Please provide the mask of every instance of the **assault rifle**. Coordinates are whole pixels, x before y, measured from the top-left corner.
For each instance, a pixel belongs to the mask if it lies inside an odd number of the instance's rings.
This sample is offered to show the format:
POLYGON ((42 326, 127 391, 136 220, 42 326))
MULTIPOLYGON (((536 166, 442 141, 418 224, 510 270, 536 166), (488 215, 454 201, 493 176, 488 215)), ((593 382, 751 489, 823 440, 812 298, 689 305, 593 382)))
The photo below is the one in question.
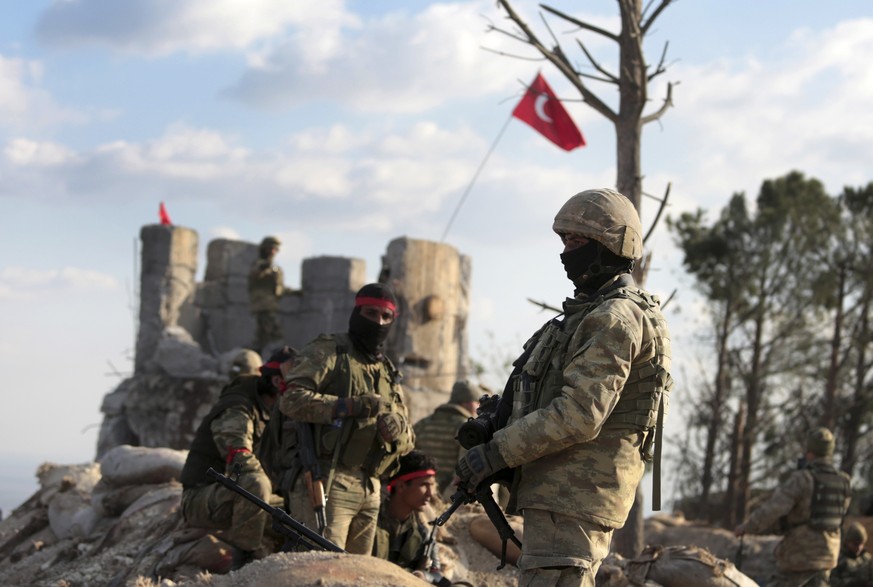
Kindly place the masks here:
POLYGON ((287 540, 281 550, 288 551, 299 545, 309 550, 319 550, 344 553, 346 551, 331 541, 325 538, 296 520, 280 508, 269 505, 257 496, 246 490, 233 480, 210 467, 207 471, 207 477, 216 481, 228 489, 233 491, 259 507, 271 516, 273 530, 285 536, 287 540))
POLYGON ((325 510, 326 504, 326 498, 319 464, 315 449, 311 424, 305 422, 295 421, 298 445, 298 454, 303 470, 304 479, 315 515, 319 533, 323 534, 326 524, 325 510))

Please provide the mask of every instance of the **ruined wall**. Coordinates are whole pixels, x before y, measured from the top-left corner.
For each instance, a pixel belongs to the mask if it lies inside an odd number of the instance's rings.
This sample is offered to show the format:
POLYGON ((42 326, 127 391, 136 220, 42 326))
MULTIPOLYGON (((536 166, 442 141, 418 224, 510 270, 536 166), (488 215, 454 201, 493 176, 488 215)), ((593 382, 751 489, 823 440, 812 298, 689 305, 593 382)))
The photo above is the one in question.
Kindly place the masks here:
MULTIPOLYGON (((212 240, 207 247, 207 263, 203 283, 195 283, 198 233, 185 227, 153 225, 142 228, 142 261, 140 321, 134 375, 105 396, 100 410, 105 414, 98 439, 97 456, 120 444, 187 449, 199 422, 217 398, 232 358, 243 348, 249 348, 255 336, 255 323, 249 309, 247 282, 249 269, 257 256, 257 244, 227 239, 212 240)), ((448 245, 403 237, 391 241, 382 260, 380 280, 391 285, 398 297, 401 311, 387 343, 387 353, 404 373, 413 422, 430 412, 435 406, 446 401, 453 382, 468 372, 466 323, 469 305, 470 259, 448 245)), ((367 282, 366 265, 362 259, 323 256, 304 259, 301 270, 301 289, 286 292, 280 301, 279 317, 285 343, 300 348, 322 332, 346 332, 355 292, 367 282)))

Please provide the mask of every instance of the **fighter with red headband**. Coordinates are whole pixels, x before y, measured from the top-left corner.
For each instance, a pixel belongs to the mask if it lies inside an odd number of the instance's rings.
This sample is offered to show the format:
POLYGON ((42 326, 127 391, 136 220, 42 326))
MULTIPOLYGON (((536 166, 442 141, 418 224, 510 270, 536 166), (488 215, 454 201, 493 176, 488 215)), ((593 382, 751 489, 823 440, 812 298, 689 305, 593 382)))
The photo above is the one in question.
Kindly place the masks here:
MULTIPOLYGON (((414 440, 398 372, 384 353, 383 348, 397 313, 398 303, 392 291, 382 283, 366 284, 356 295, 347 333, 322 334, 303 349, 292 366, 282 367, 287 389, 279 398, 279 408, 289 419, 310 424, 313 443, 327 500, 325 536, 351 553, 369 555, 372 549, 380 503, 380 477, 397 471, 399 458, 412 449, 414 440)), ((292 516, 312 527, 317 527, 312 499, 302 478, 296 478, 292 469, 286 501, 292 516)))

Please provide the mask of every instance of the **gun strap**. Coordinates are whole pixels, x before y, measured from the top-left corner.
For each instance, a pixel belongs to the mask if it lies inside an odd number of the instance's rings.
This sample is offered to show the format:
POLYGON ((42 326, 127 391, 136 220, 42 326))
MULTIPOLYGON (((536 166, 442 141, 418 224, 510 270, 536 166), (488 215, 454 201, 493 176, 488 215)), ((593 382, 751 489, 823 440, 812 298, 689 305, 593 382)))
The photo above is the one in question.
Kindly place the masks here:
POLYGON ((661 481, 660 477, 661 471, 662 441, 664 418, 664 403, 662 398, 659 404, 656 423, 654 449, 652 468, 653 475, 652 482, 652 509, 658 512, 661 508, 661 481))
MULTIPOLYGON (((328 498, 333 481, 342 448, 347 441, 351 431, 351 422, 352 418, 347 417, 342 420, 340 433, 333 451, 332 459, 325 486, 325 497, 328 498)), ((340 390, 339 399, 343 399, 351 396, 352 387, 351 372, 351 365, 347 346, 337 344, 337 354, 344 358, 344 368, 346 379, 346 389, 340 390)))

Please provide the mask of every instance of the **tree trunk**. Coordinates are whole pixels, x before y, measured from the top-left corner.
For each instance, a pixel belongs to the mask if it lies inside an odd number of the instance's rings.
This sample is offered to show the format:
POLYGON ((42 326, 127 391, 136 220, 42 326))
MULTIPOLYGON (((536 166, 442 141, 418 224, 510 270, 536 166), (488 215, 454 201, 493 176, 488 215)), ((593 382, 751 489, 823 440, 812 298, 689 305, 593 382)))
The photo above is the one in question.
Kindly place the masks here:
POLYGON ((842 331, 844 316, 843 308, 845 295, 846 271, 845 265, 841 265, 839 270, 836 315, 835 315, 830 357, 823 399, 823 407, 821 424, 831 430, 835 430, 836 420, 837 377, 838 378, 842 331))
POLYGON ((728 529, 733 529, 742 519, 739 515, 740 508, 739 497, 742 493, 739 476, 739 472, 742 468, 743 448, 745 444, 743 434, 745 427, 746 413, 745 404, 741 403, 737 412, 734 423, 732 438, 727 490, 725 500, 724 523, 728 529))

